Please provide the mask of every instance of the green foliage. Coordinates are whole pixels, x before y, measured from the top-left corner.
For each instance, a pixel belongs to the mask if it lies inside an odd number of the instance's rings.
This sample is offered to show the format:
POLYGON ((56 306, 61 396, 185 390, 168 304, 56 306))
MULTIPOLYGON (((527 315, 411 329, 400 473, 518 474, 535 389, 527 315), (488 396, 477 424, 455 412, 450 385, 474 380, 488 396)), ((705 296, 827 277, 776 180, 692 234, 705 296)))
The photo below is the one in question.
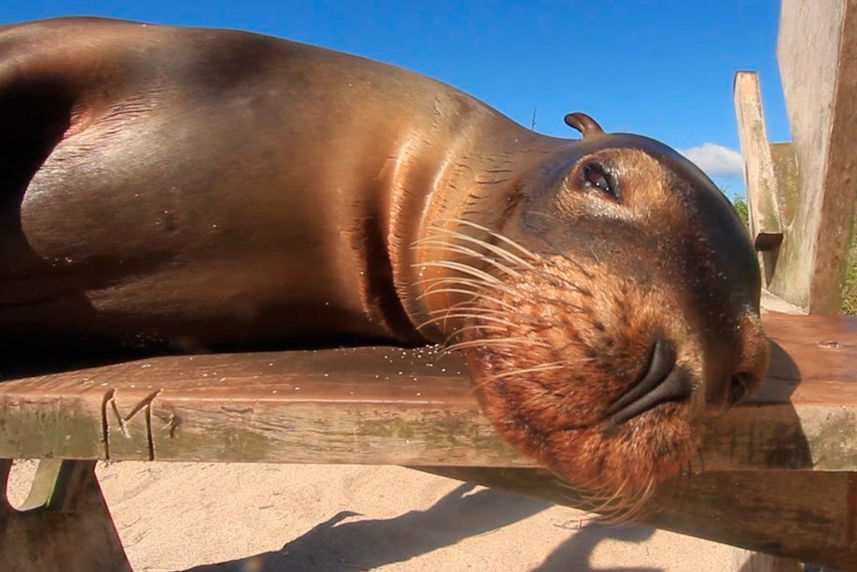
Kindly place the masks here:
POLYGON ((734 206, 737 212, 745 227, 749 228, 749 208, 747 203, 744 197, 740 196, 735 196, 732 200, 734 206))
POLYGON ((844 314, 857 315, 857 215, 855 215, 854 222, 852 229, 852 240, 847 257, 846 274, 842 290, 842 311, 844 314))

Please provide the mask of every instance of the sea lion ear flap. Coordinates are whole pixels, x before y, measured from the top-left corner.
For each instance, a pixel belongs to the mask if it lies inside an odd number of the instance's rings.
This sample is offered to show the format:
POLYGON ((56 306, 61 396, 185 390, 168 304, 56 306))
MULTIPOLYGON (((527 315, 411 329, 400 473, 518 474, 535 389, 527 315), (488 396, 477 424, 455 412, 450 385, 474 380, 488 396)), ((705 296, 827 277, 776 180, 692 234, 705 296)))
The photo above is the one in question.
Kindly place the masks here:
POLYGON ((581 112, 568 113, 564 118, 566 124, 581 133, 583 138, 596 134, 603 134, 604 132, 600 125, 591 117, 581 112))

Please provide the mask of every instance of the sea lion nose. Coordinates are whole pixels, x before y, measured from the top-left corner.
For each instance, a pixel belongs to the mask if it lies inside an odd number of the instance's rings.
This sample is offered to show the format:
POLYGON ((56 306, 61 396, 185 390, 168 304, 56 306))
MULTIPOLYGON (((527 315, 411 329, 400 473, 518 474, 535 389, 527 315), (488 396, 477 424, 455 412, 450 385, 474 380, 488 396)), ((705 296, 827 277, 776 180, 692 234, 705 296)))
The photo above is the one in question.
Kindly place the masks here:
POLYGON ((653 346, 648 367, 642 378, 628 391, 617 399, 606 411, 610 421, 617 425, 664 402, 685 400, 691 396, 693 390, 689 372, 684 368, 676 365, 676 354, 675 347, 669 340, 658 339, 653 346))

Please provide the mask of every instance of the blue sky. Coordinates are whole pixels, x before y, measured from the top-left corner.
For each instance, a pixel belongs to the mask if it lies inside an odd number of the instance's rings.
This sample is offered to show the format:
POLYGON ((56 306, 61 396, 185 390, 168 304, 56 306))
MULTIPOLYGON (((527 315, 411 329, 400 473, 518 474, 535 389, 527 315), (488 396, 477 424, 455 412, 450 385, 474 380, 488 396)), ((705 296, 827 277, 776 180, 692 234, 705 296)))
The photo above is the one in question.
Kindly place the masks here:
MULTIPOLYGON (((732 98, 732 82, 736 70, 755 70, 760 73, 769 134, 773 142, 790 139, 775 57, 779 4, 776 0, 743 1, 731 0, 622 1, 507 1, 423 0, 361 2, 357 0, 303 1, 191 1, 3 0, 0 4, 0 24, 64 15, 101 15, 169 24, 237 28, 275 35, 353 53, 413 69, 467 91, 528 127, 536 110, 536 130, 555 136, 577 136, 561 122, 565 112, 584 111, 595 117, 608 131, 636 132, 651 136, 683 151, 703 146, 690 154, 712 173, 736 171, 735 155, 712 145, 738 150, 738 143, 732 98)), ((714 176, 730 195, 743 193, 743 182, 739 176, 714 176)))

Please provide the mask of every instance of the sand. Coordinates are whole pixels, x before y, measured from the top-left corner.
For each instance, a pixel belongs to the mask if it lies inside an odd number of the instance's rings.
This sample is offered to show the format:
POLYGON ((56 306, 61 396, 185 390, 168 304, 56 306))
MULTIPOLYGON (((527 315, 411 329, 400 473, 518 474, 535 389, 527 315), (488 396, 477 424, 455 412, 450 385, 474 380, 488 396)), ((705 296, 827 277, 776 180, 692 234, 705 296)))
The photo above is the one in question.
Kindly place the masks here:
MULTIPOLYGON (((582 571, 599 570, 696 572, 734 570, 739 553, 731 547, 641 526, 607 526, 593 522, 583 512, 400 467, 366 466, 119 462, 99 465, 97 473, 130 562, 137 571, 190 570, 206 572, 304 570, 352 572, 362 570, 403 571, 582 571)), ((34 464, 29 462, 14 470, 9 496, 22 501, 34 464)))

